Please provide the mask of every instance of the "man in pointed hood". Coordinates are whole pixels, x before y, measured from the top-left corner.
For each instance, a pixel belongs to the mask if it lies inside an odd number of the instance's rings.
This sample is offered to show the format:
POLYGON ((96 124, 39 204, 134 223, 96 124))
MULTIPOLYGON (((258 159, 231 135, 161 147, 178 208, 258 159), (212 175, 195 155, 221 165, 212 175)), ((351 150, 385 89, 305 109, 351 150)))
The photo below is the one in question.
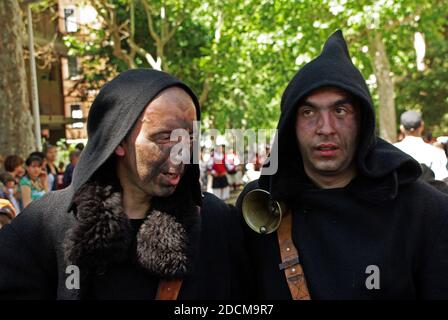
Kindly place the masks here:
POLYGON ((418 179, 421 173, 420 165, 409 156, 375 135, 375 116, 373 102, 364 78, 352 62, 341 31, 337 31, 327 40, 320 55, 300 69, 288 85, 282 97, 277 139, 272 151, 278 154, 278 169, 274 174, 261 176, 259 180, 248 185, 238 199, 237 206, 241 211, 248 192, 259 189, 269 192, 272 200, 284 204, 286 208, 278 229, 268 234, 259 234, 270 230, 261 228, 258 233, 247 227, 245 233, 255 273, 258 298, 269 299, 368 299, 424 298, 431 299, 448 298, 448 197, 418 179))
POLYGON ((198 163, 193 163, 193 124, 201 118, 197 98, 188 86, 169 74, 155 70, 135 69, 121 74, 103 87, 93 103, 88 116, 88 142, 74 171, 72 183, 66 189, 50 193, 39 201, 35 201, 10 225, 0 232, 0 298, 111 299, 220 299, 241 298, 243 287, 244 254, 240 245, 242 234, 235 211, 213 195, 201 194, 198 163), (171 133, 180 128, 186 135, 172 140, 171 133), (190 159, 180 161, 179 155, 185 151, 191 155, 190 159), (172 152, 179 142, 187 149, 172 152))

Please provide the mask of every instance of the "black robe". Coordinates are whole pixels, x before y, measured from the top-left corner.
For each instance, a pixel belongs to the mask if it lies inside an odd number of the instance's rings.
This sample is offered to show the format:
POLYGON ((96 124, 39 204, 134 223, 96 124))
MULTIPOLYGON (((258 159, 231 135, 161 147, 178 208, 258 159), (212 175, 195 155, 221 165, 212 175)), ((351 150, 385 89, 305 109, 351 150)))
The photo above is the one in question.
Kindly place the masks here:
POLYGON ((129 220, 122 206, 122 190, 117 177, 114 151, 130 133, 139 117, 151 101, 164 90, 173 87, 180 87, 190 96, 196 108, 197 119, 200 120, 200 108, 197 98, 188 86, 167 73, 146 69, 134 69, 122 73, 103 87, 90 108, 87 124, 88 141, 75 168, 71 185, 63 190, 50 193, 43 198, 33 202, 11 224, 0 230, 0 296, 4 298, 115 299, 154 299, 159 280, 184 279, 178 299, 228 299, 244 297, 245 267, 241 231, 236 212, 220 200, 209 194, 202 197, 199 180, 199 165, 194 163, 192 155, 174 192, 166 197, 152 197, 146 219, 138 226, 129 220), (76 267, 79 271, 79 290, 75 279, 76 267))
MULTIPOLYGON (((75 224, 75 217, 67 211, 66 205, 71 197, 71 188, 60 191, 52 192, 37 202, 33 203, 10 224, 3 228, 0 233, 0 299, 140 299, 151 300, 155 298, 159 278, 146 270, 136 263, 134 258, 135 248, 129 247, 129 257, 118 263, 110 265, 105 272, 89 276, 81 285, 80 290, 70 289, 70 277, 73 273, 64 259, 64 240, 67 230, 75 224)), ((240 299, 246 297, 244 284, 247 280, 247 267, 246 256, 242 244, 242 234, 237 213, 233 209, 211 194, 205 193, 201 213, 201 228, 191 272, 184 279, 178 299, 182 300, 197 299, 240 299)), ((84 270, 80 269, 82 279, 84 270)))
MULTIPOLYGON (((274 200, 284 202, 293 214, 292 239, 298 251, 310 293, 311 299, 448 299, 448 197, 419 179, 421 172, 419 164, 412 158, 375 135, 375 114, 372 100, 363 76, 351 61, 342 33, 338 31, 329 38, 319 56, 299 70, 287 87, 282 97, 281 114, 278 126, 278 138, 272 148, 272 154, 278 154, 278 163, 270 163, 275 157, 265 163, 259 180, 248 185, 238 199, 237 205, 240 210, 244 195, 252 189, 260 188, 269 192, 274 200), (349 93, 359 102, 356 107, 360 109, 359 140, 355 154, 356 176, 345 188, 319 189, 306 175, 298 145, 295 124, 298 104, 312 91, 323 87, 336 87, 349 93), (265 174, 265 167, 278 164, 278 171, 271 175, 265 174)), ((246 226, 245 231, 255 281, 254 286, 257 297, 265 299, 292 299, 283 273, 279 269, 280 255, 276 233, 261 236, 246 226)))

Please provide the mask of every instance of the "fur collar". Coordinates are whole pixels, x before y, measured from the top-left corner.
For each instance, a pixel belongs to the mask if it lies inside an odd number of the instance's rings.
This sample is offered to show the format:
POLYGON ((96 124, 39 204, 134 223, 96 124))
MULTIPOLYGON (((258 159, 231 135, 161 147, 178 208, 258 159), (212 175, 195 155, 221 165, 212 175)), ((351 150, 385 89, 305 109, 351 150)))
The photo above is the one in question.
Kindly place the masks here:
POLYGON ((185 276, 191 269, 199 238, 200 222, 199 207, 182 208, 182 215, 169 213, 161 210, 153 205, 138 232, 136 238, 127 215, 123 212, 120 188, 109 185, 101 185, 97 183, 87 183, 75 195, 73 199, 75 216, 77 220, 73 227, 68 230, 64 242, 64 255, 67 263, 76 265, 89 274, 98 274, 106 272, 111 265, 123 262, 130 259, 136 260, 139 265, 151 273, 164 278, 179 278, 185 276), (132 244, 136 242, 136 250, 132 244))

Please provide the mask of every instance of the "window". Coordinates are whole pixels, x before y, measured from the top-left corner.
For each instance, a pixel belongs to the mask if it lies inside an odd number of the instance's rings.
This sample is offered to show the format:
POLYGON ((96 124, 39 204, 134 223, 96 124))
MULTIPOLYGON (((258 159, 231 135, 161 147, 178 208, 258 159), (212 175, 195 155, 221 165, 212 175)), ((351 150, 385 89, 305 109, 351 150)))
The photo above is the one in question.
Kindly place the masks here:
POLYGON ((72 32, 77 32, 78 28, 75 13, 75 9, 74 7, 64 8, 64 15, 65 29, 67 33, 72 32))
POLYGON ((73 56, 68 56, 68 70, 69 78, 73 78, 78 76, 79 74, 78 66, 77 57, 73 56))
MULTIPOLYGON (((82 119, 83 117, 83 113, 80 105, 78 104, 73 104, 75 105, 71 105, 71 115, 72 119, 82 119)), ((73 122, 72 127, 72 128, 77 129, 83 128, 84 126, 83 122, 73 122)))

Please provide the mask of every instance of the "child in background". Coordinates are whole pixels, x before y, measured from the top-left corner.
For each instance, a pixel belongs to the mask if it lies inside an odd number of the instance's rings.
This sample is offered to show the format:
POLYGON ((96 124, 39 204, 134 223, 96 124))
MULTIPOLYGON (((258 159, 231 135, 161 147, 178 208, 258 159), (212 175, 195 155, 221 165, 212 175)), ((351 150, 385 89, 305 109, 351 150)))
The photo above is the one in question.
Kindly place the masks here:
POLYGON ((10 201, 10 202, 14 207, 17 216, 20 213, 21 209, 20 200, 17 198, 18 194, 18 189, 16 185, 16 182, 14 178, 11 174, 7 173, 2 173, 0 176, 0 180, 2 184, 2 188, 0 196, 1 197, 10 201))

